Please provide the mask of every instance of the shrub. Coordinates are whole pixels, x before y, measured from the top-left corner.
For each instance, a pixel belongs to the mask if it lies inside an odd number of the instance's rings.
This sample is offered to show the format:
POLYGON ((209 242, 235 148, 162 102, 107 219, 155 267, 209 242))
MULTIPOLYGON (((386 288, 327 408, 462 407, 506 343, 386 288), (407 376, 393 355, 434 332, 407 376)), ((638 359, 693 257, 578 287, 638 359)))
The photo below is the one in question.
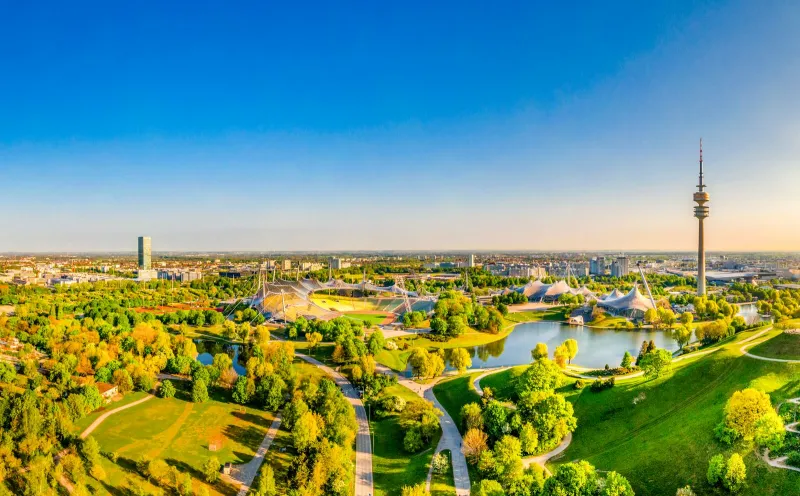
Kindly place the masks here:
POLYGON ((611 377, 607 379, 596 379, 591 385, 590 389, 594 392, 599 392, 614 387, 615 383, 615 377, 611 377))
POLYGON ((800 451, 793 451, 788 454, 788 457, 786 463, 791 466, 798 467, 800 467, 800 451))
POLYGON ((708 468, 707 473, 707 479, 710 485, 715 485, 719 484, 722 479, 725 472, 725 463, 723 455, 719 454, 714 456, 710 459, 708 468))
POLYGON ((385 349, 392 351, 398 349, 398 346, 396 342, 391 340, 387 340, 384 345, 385 349))
POLYGON ((724 444, 729 446, 739 439, 740 437, 737 431, 733 429, 728 427, 724 422, 720 422, 715 428, 714 431, 715 437, 724 444))
POLYGON ((738 453, 733 453, 727 463, 723 481, 724 486, 731 492, 737 492, 744 486, 746 479, 746 467, 742 458, 738 453))
POLYGON ((692 490, 691 486, 687 486, 678 489, 676 493, 676 496, 696 496, 695 492, 692 490))
POLYGON ((439 452, 433 456, 431 463, 432 469, 434 473, 439 474, 444 474, 448 469, 449 465, 449 461, 447 456, 443 452, 439 452))
POLYGON ((586 382, 582 379, 578 379, 574 384, 574 388, 579 390, 584 388, 586 384, 586 382))

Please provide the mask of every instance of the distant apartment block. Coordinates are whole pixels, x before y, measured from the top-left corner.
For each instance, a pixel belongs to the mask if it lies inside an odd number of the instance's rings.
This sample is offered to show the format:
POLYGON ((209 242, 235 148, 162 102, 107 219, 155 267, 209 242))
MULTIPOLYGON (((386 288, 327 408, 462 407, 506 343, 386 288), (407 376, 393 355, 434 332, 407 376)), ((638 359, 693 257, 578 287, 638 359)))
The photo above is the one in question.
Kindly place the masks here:
POLYGON ((627 257, 618 257, 612 262, 611 269, 611 275, 614 277, 621 277, 629 275, 629 261, 627 257))
POLYGON ((175 269, 168 269, 164 270, 159 270, 156 277, 161 280, 165 280, 181 282, 190 282, 196 280, 202 279, 203 273, 197 270, 175 269))

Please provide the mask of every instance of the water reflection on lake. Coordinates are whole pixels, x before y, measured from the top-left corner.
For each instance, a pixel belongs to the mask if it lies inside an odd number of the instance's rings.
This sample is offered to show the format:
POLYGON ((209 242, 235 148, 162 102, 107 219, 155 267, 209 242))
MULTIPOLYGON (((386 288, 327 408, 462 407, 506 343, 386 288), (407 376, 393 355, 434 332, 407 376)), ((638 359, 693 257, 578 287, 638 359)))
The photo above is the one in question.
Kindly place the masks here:
POLYGON ((240 345, 234 345, 212 340, 195 340, 195 344, 198 352, 197 360, 206 365, 212 364, 214 355, 222 353, 228 354, 231 358, 233 362, 233 367, 238 375, 246 375, 246 370, 245 366, 239 363, 239 355, 240 345))
POLYGON ((634 357, 638 354, 643 341, 653 340, 657 347, 675 351, 679 348, 668 331, 655 331, 648 329, 627 331, 572 326, 558 322, 537 322, 518 325, 509 336, 486 345, 464 348, 470 353, 474 368, 506 366, 531 363, 531 351, 539 341, 547 344, 551 356, 556 347, 568 339, 575 339, 578 343, 578 353, 573 363, 586 367, 603 368, 607 363, 611 368, 619 365, 625 352, 630 352, 634 357))

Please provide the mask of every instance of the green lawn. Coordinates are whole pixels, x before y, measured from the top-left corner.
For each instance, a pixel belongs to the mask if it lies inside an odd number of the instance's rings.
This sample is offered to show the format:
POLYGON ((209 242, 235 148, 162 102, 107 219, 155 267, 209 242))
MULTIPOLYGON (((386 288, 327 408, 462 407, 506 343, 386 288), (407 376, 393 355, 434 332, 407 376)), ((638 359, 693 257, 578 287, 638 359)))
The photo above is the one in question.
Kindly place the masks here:
POLYGON ((380 324, 385 320, 388 315, 387 313, 373 314, 375 313, 348 313, 343 316, 351 319, 363 321, 367 326, 376 326, 380 324))
POLYGON ((800 335, 782 333, 770 339, 747 350, 755 355, 774 358, 796 360, 800 360, 800 335))
POLYGON ((521 365, 491 374, 482 379, 480 384, 482 388, 490 387, 496 398, 501 401, 515 401, 514 387, 516 379, 530 366, 526 365, 521 365))
POLYGON ((438 400, 451 416, 459 429, 463 433, 462 428, 461 409, 463 405, 473 402, 480 402, 480 397, 474 388, 472 382, 481 372, 478 371, 458 376, 444 380, 436 384, 433 389, 435 395, 438 400))
MULTIPOLYGON (((571 445, 559 462, 584 458, 602 470, 615 470, 628 478, 638 496, 661 495, 672 496, 678 488, 690 483, 698 494, 718 494, 705 482, 708 459, 715 454, 732 452, 714 439, 713 428, 722 418, 724 405, 734 391, 750 387, 761 389, 770 394, 774 403, 790 397, 800 396, 800 366, 761 361, 742 356, 739 351, 741 340, 753 335, 757 331, 748 331, 722 345, 720 351, 676 364, 672 374, 653 381, 639 378, 617 383, 614 388, 600 393, 593 393, 587 388, 570 395, 569 399, 574 403, 578 426, 571 445)), ((740 494, 751 495, 777 495, 800 494, 800 473, 770 468, 756 457, 748 446, 736 446, 736 450, 745 456, 748 474, 748 487, 740 494)))
MULTIPOLYGON (((400 494, 402 487, 406 485, 411 486, 425 482, 429 468, 434 449, 439 440, 440 434, 435 437, 428 448, 417 454, 410 454, 404 451, 403 446, 404 434, 399 424, 397 415, 392 415, 382 419, 376 417, 372 411, 371 420, 371 425, 374 441, 373 467, 375 496, 396 496, 400 494)), ((420 398, 408 388, 401 385, 396 385, 386 389, 386 393, 404 398, 408 401, 420 398)))
POLYGON ((566 321, 568 318, 568 308, 559 306, 544 310, 536 311, 532 311, 510 312, 505 316, 505 320, 511 323, 519 323, 539 321, 566 321))
POLYGON ((431 496, 455 496, 456 493, 454 485, 454 481, 453 470, 451 460, 451 454, 450 450, 443 450, 441 453, 445 455, 449 462, 447 472, 440 474, 433 473, 431 483, 431 496))
POLYGON ((599 328, 624 329, 627 328, 629 322, 628 319, 604 313, 598 316, 598 318, 587 323, 588 326, 599 328))
POLYGON ((99 408, 85 417, 74 422, 75 433, 79 434, 95 421, 100 416, 108 411, 128 404, 143 398, 148 394, 144 392, 132 392, 123 396, 121 400, 112 402, 99 408))
MULTIPOLYGON (((179 391, 178 397, 170 399, 154 399, 116 414, 100 425, 93 434, 104 452, 115 452, 120 456, 116 464, 109 462, 104 466, 109 477, 104 483, 92 480, 92 490, 94 494, 116 494, 113 489, 121 487, 109 482, 120 481, 127 476, 139 478, 132 470, 137 460, 144 456, 161 459, 185 472, 191 473, 197 486, 202 485, 201 466, 209 457, 216 456, 220 462, 244 463, 251 459, 273 420, 271 415, 265 412, 227 402, 227 398, 216 397, 202 404, 186 401, 186 392, 179 391), (209 451, 211 442, 218 444, 216 451, 209 451)), ((235 489, 222 481, 208 487, 212 494, 235 494, 235 489)))

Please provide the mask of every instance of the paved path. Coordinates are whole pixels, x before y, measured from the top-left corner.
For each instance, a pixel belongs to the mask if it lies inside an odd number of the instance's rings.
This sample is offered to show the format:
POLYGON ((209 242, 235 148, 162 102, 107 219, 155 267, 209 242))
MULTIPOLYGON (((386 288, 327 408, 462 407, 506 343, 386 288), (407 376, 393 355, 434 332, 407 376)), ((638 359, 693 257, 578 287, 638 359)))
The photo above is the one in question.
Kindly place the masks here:
MULTIPOLYGON (((766 449, 762 457, 763 461, 772 467, 800 472, 800 468, 792 466, 787 464, 788 456, 784 456, 773 459, 769 458, 769 449, 766 449)), ((800 433, 795 427, 799 424, 797 422, 786 425, 785 429, 790 432, 796 433, 800 433)), ((800 397, 786 400, 788 402, 800 404, 800 397)), ((762 331, 759 335, 764 333, 762 331)), ((756 335, 752 338, 758 337, 756 335)))
POLYGON ((356 438, 356 473, 355 496, 371 496, 373 492, 372 454, 369 422, 365 408, 356 390, 345 377, 330 367, 315 359, 306 355, 295 353, 296 356, 320 368, 333 378, 336 383, 341 389, 355 410, 358 427, 356 438))
POLYGON ((527 468, 530 465, 535 463, 541 466, 549 476, 550 472, 546 465, 549 460, 559 455, 569 447, 572 439, 572 433, 568 433, 557 447, 550 452, 535 456, 522 458, 523 466, 527 468))
POLYGON ((84 439, 90 435, 98 426, 110 416, 114 414, 148 401, 154 397, 153 395, 149 394, 141 399, 120 407, 111 410, 106 412, 100 416, 88 427, 80 434, 80 438, 84 439))
POLYGON ((794 364, 800 364, 800 360, 783 359, 766 357, 755 355, 746 351, 747 348, 761 343, 752 342, 752 341, 773 329, 770 327, 741 342, 742 344, 740 351, 744 355, 754 359, 765 361, 794 364))
MULTIPOLYGON (((433 387, 439 380, 434 380, 427 384, 420 384, 408 379, 400 378, 398 382, 430 402, 443 413, 439 420, 442 430, 442 434, 434 453, 438 453, 446 449, 451 450, 451 462, 453 469, 454 483, 457 496, 469 496, 471 487, 466 459, 461 450, 461 435, 455 422, 433 393, 433 387)), ((429 492, 432 478, 432 465, 430 465, 425 487, 429 492)))
POLYGON ((247 463, 234 466, 230 475, 225 478, 236 484, 241 484, 240 489, 236 496, 246 496, 254 480, 257 475, 266 454, 277 433, 281 423, 281 417, 280 412, 273 421, 265 436, 257 450, 255 456, 247 463))

